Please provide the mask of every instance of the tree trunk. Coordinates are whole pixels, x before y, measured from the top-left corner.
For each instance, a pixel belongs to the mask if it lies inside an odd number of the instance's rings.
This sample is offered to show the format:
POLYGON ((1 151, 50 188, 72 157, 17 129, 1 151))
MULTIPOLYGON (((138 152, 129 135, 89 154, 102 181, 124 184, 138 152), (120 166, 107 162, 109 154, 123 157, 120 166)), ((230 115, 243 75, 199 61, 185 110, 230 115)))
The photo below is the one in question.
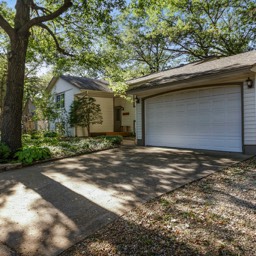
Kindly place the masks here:
POLYGON ((25 63, 27 48, 28 47, 29 33, 20 35, 16 33, 14 37, 11 40, 11 50, 8 56, 8 63, 7 84, 6 93, 3 110, 3 114, 1 132, 1 138, 2 142, 9 146, 12 152, 17 151, 22 145, 21 140, 22 126, 21 128, 22 112, 22 106, 24 86, 25 63))
POLYGON ((8 54, 8 64, 6 96, 5 97, 3 109, 3 116, 1 128, 1 138, 2 142, 8 145, 13 153, 19 149, 22 145, 21 140, 21 135, 22 129, 21 125, 22 113, 22 106, 24 86, 25 69, 26 55, 28 46, 29 36, 30 36, 29 31, 33 26, 39 26, 48 31, 54 38, 55 42, 60 50, 57 40, 54 36, 54 33, 43 23, 55 19, 69 9, 72 5, 72 0, 65 0, 59 8, 52 12, 39 6, 34 1, 28 0, 16 0, 16 4, 15 6, 16 12, 13 25, 11 24, 0 14, 0 26, 8 35, 10 39, 10 51, 8 54), (30 12, 32 11, 37 12, 37 17, 31 18, 30 12), (41 17, 38 13, 39 10, 44 13, 41 17))

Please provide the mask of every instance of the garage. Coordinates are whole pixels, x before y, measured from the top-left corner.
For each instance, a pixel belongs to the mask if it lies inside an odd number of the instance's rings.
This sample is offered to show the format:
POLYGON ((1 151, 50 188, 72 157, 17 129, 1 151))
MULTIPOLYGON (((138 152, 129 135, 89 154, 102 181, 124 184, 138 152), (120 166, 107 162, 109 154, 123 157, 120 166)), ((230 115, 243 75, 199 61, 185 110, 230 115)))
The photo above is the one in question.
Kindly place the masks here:
POLYGON ((140 146, 155 146, 211 150, 233 152, 242 152, 245 154, 256 155, 256 51, 248 52, 226 57, 214 58, 202 61, 197 61, 134 79, 129 81, 130 88, 127 93, 133 95, 136 105, 136 144, 140 146))
POLYGON ((205 87, 201 89, 182 90, 170 93, 166 93, 158 96, 153 96, 145 100, 145 145, 152 146, 159 146, 201 149, 226 151, 235 152, 242 152, 242 127, 241 86, 237 85, 231 85, 227 86, 221 86, 205 87))

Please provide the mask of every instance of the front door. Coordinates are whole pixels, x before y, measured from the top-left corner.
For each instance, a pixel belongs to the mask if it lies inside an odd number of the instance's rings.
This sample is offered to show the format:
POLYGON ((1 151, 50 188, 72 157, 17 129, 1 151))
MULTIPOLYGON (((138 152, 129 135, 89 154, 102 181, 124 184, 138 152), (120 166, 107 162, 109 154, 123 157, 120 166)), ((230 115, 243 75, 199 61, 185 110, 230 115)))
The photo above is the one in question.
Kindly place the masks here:
POLYGON ((121 127, 122 107, 115 107, 114 110, 114 132, 121 132, 121 127))

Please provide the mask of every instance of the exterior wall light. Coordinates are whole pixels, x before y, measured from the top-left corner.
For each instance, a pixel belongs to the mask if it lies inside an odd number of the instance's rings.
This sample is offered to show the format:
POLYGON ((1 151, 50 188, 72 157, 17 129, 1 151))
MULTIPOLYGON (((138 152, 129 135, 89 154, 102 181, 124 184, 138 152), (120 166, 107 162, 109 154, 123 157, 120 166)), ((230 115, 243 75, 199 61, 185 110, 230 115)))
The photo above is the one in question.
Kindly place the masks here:
POLYGON ((247 78, 246 83, 248 88, 252 88, 253 86, 253 80, 251 80, 248 76, 248 80, 247 78))
POLYGON ((136 95, 135 100, 138 105, 140 102, 140 100, 136 95))

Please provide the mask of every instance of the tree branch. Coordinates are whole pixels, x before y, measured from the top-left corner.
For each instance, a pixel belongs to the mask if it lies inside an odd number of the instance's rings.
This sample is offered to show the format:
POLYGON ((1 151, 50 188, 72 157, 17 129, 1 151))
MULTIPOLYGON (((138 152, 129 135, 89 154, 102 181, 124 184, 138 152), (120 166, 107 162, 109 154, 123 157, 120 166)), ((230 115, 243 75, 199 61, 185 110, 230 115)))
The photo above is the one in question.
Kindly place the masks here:
POLYGON ((58 40, 55 35, 53 31, 47 26, 44 24, 36 24, 36 26, 40 27, 46 30, 52 37, 55 43, 57 50, 61 53, 68 56, 74 57, 76 55, 73 55, 67 52, 63 49, 60 46, 58 40))
POLYGON ((51 14, 52 12, 46 8, 39 6, 36 4, 35 3, 33 0, 31 0, 31 4, 30 4, 32 9, 37 11, 41 11, 45 14, 51 14))
POLYGON ((13 29, 3 16, 0 14, 0 28, 1 26, 3 30, 7 33, 9 37, 12 37, 14 31, 13 29))
POLYGON ((19 31, 21 33, 28 31, 32 26, 38 25, 43 23, 44 22, 55 19, 56 18, 62 14, 69 9, 72 5, 72 1, 70 0, 64 0, 64 3, 60 8, 53 12, 47 15, 36 17, 32 19, 23 26, 19 31))
POLYGON ((33 67, 25 73, 25 79, 27 79, 30 74, 37 69, 40 65, 39 63, 36 63, 34 67, 33 67))

